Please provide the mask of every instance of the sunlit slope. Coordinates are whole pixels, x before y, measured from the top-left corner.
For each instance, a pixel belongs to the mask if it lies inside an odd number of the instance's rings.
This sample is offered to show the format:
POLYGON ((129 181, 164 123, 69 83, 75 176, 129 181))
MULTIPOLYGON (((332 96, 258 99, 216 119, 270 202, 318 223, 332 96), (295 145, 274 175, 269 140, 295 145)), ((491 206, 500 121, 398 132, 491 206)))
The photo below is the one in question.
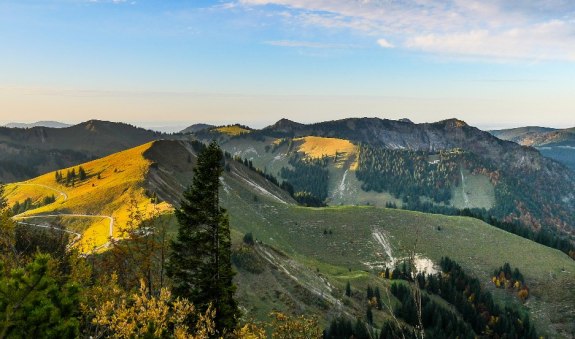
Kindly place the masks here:
POLYGON ((303 153, 310 158, 319 158, 326 157, 333 158, 336 167, 341 168, 347 167, 351 169, 355 169, 357 165, 357 157, 358 147, 348 140, 313 136, 306 136, 308 137, 297 138, 293 139, 297 146, 296 145, 298 151, 303 153), (351 164, 347 163, 351 160, 351 164))
POLYGON ((233 125, 229 126, 225 126, 219 127, 214 128, 214 132, 215 131, 232 136, 240 135, 241 134, 250 132, 250 130, 238 125, 233 125))
MULTIPOLYGON (((113 237, 119 237, 121 228, 127 226, 129 205, 133 202, 142 209, 150 208, 150 199, 145 192, 145 179, 152 161, 142 155, 153 146, 154 141, 146 144, 77 166, 60 170, 64 176, 73 169, 78 173, 81 165, 86 172, 87 178, 81 181, 77 179, 74 184, 65 185, 65 180, 58 184, 54 171, 22 183, 8 185, 6 190, 9 204, 13 205, 16 201, 21 201, 27 197, 31 197, 35 200, 41 200, 43 195, 55 194, 57 198, 56 202, 23 213, 19 217, 38 215, 66 214, 65 219, 77 219, 65 223, 73 226, 73 230, 84 234, 77 245, 84 251, 103 245, 108 241, 110 224, 109 217, 113 219, 113 237), (88 216, 102 216, 97 218, 88 216)), ((161 203, 156 207, 161 210, 169 208, 169 204, 161 203)))

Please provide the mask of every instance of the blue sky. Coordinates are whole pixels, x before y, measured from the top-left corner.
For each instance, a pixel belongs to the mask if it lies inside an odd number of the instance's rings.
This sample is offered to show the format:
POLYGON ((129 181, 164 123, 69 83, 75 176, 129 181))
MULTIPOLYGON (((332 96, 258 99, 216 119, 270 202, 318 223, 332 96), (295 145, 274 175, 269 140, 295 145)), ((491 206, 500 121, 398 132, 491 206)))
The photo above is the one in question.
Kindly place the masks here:
POLYGON ((420 123, 456 117, 483 128, 531 125, 575 127, 575 3, 566 0, 482 1, 458 0, 439 1, 423 0, 242 0, 209 1, 205 0, 174 1, 115 0, 1 0, 0 8, 0 121, 56 120, 77 122, 93 118, 153 125, 170 125, 207 122, 216 124, 238 122, 260 127, 284 117, 303 122, 310 122, 356 116, 374 116, 394 119, 406 117, 420 123))

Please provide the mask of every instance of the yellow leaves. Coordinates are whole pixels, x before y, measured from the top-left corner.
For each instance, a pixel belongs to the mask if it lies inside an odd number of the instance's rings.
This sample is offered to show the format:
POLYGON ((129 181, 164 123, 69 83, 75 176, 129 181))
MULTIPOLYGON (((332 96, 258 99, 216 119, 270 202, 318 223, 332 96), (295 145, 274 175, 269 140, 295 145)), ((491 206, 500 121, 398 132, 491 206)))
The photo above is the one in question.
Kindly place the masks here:
POLYGON ((372 297, 368 302, 369 306, 374 307, 378 306, 377 305, 377 299, 376 297, 372 297))
POLYGON ((302 316, 296 317, 291 317, 279 312, 272 312, 272 322, 271 326, 273 329, 272 338, 282 339, 295 338, 321 338, 321 331, 319 327, 317 318, 313 317, 306 317, 302 316))
MULTIPOLYGON (((203 314, 197 312, 195 308, 189 301, 182 299, 171 300, 171 292, 164 287, 158 296, 149 296, 145 285, 142 280, 139 292, 129 295, 122 295, 120 290, 120 296, 104 302, 97 307, 93 323, 107 328, 111 336, 115 338, 125 338, 140 337, 151 334, 156 337, 165 336, 173 331, 173 335, 177 338, 186 338, 199 339, 208 338, 215 333, 215 310, 211 307, 203 314), (191 317, 197 320, 193 328, 189 328, 188 321, 191 317)), ((118 292, 113 286, 111 294, 115 294, 118 292)))
POLYGON ((235 336, 239 338, 246 339, 266 339, 267 337, 265 330, 262 328, 253 323, 247 323, 234 332, 235 336))
POLYGON ((529 297, 529 293, 528 289, 521 289, 517 294, 519 298, 522 302, 526 302, 524 301, 529 297))

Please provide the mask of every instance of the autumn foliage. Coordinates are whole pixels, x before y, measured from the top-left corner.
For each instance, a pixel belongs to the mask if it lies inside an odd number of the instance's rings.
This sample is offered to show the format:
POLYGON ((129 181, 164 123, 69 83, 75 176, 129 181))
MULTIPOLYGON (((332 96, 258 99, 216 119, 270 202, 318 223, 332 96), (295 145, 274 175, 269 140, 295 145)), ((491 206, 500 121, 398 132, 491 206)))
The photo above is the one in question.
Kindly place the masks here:
POLYGON ((507 262, 504 265, 494 272, 492 279, 493 284, 499 288, 516 291, 519 299, 523 302, 525 302, 529 296, 529 289, 524 280, 523 276, 517 268, 512 271, 511 267, 507 262))

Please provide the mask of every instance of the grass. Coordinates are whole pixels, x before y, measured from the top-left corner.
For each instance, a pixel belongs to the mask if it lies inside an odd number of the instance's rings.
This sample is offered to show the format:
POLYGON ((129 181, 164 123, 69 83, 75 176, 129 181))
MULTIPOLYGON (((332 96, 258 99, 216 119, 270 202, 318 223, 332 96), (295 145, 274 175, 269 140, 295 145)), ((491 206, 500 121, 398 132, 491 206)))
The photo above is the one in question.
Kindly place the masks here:
POLYGON ((236 136, 241 134, 248 133, 251 131, 240 126, 236 125, 231 125, 233 126, 226 126, 214 128, 215 131, 231 136, 236 136))
POLYGON ((465 181, 465 185, 460 185, 452 189, 452 199, 451 203, 453 207, 461 209, 466 208, 480 208, 491 209, 495 204, 495 190, 488 177, 480 174, 472 174, 467 170, 461 170, 465 181), (468 203, 466 204, 465 196, 467 197, 468 203))
MULTIPOLYGON (((310 158, 333 157, 337 157, 336 167, 341 168, 351 158, 357 159, 358 147, 347 140, 335 138, 331 138, 311 136, 299 138, 293 139, 297 146, 297 150, 303 153, 310 158)), ((354 161, 350 168, 356 169, 358 164, 354 161)))
POLYGON ((472 218, 454 217, 391 209, 346 206, 322 208, 307 208, 269 203, 254 204, 241 196, 250 194, 234 186, 235 195, 224 195, 224 202, 229 211, 232 228, 244 232, 252 232, 255 238, 280 250, 313 270, 317 269, 328 277, 333 284, 340 286, 353 277, 363 280, 377 272, 370 269, 366 263, 386 261, 386 257, 382 248, 375 240, 372 234, 373 230, 379 230, 385 234, 392 246, 393 256, 404 257, 417 240, 416 252, 438 264, 442 256, 448 256, 460 263, 467 271, 475 276, 501 300, 512 303, 529 311, 538 328, 547 334, 557 335, 563 326, 573 332, 575 295, 571 292, 575 289, 575 262, 560 252, 503 231, 472 218), (520 305, 518 299, 502 290, 495 290, 490 281, 492 271, 506 262, 520 269, 531 289, 531 296, 526 305, 520 305), (332 234, 323 234, 326 229, 332 234))
MULTIPOLYGON (((40 199, 44 196, 59 195, 53 191, 36 185, 44 185, 65 193, 69 199, 65 200, 60 196, 54 203, 26 212, 24 216, 58 213, 96 215, 106 215, 114 218, 114 237, 120 237, 119 230, 127 225, 129 218, 128 212, 132 199, 139 209, 151 212, 150 199, 146 196, 144 186, 145 178, 151 162, 143 156, 144 152, 154 145, 154 141, 146 144, 93 161, 81 165, 87 173, 87 179, 72 186, 68 186, 55 182, 55 171, 24 182, 26 185, 13 184, 7 185, 7 199, 10 206, 28 196, 40 199)), ((74 222, 66 222, 73 231, 85 232, 77 246, 84 251, 93 247, 97 247, 107 242, 109 234, 109 220, 100 218, 93 218, 77 217, 74 222)), ((156 207, 161 211, 167 210, 171 208, 167 203, 161 203, 156 207)), ((77 173, 79 166, 60 170, 65 175, 68 170, 75 169, 77 173)))

